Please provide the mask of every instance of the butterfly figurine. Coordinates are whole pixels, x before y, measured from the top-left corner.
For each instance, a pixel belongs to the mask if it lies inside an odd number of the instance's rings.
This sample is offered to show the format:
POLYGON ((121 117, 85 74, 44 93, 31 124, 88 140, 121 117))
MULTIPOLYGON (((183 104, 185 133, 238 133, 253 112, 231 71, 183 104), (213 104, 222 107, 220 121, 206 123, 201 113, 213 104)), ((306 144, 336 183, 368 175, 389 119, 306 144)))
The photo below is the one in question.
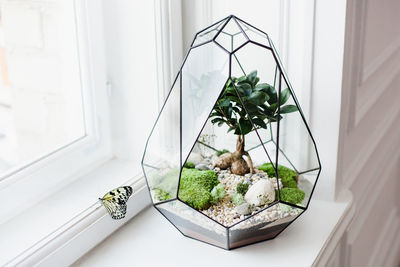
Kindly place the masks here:
POLYGON ((116 220, 124 218, 126 213, 127 206, 127 202, 130 196, 132 195, 133 191, 132 187, 128 186, 123 186, 114 189, 109 192, 99 199, 105 207, 112 218, 116 220))

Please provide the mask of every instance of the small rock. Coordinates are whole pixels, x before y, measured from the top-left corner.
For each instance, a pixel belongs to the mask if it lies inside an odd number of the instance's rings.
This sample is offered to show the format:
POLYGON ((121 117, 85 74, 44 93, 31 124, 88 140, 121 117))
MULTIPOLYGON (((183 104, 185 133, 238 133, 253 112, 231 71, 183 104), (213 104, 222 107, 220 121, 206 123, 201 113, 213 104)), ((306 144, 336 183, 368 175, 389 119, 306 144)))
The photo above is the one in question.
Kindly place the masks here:
POLYGON ((261 179, 255 183, 251 186, 249 188, 244 198, 245 198, 246 202, 250 204, 255 206, 259 206, 270 203, 275 200, 275 191, 274 186, 269 180, 265 179, 261 179))
POLYGON ((196 169, 203 170, 208 170, 210 169, 208 165, 204 163, 199 163, 201 164, 197 164, 195 167, 196 169))
POLYGON ((248 177, 245 181, 245 183, 250 184, 248 185, 252 185, 251 179, 249 178, 248 177))
POLYGON ((190 154, 187 160, 187 161, 192 162, 196 165, 201 163, 203 160, 203 158, 199 153, 194 152, 190 153, 190 154))
POLYGON ((274 220, 276 217, 278 217, 278 212, 276 211, 272 211, 271 216, 274 220))
POLYGON ((246 215, 250 213, 249 205, 248 203, 244 203, 236 207, 235 208, 236 213, 240 214, 241 215, 246 215))

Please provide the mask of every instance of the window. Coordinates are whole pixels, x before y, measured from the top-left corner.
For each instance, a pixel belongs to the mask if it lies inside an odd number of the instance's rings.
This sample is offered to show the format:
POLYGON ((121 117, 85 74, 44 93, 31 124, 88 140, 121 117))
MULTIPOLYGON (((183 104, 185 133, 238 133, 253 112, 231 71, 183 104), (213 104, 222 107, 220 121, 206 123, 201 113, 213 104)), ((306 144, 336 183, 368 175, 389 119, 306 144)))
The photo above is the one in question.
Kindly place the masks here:
MULTIPOLYGON (((135 194, 128 208, 128 217, 132 216, 148 205, 147 192, 141 179, 140 161, 146 139, 157 113, 157 62, 155 52, 155 40, 154 1, 146 1, 138 10, 134 1, 121 4, 91 0, 75 1, 16 1, 0 0, 1 16, 4 28, 6 25, 6 6, 13 5, 17 11, 30 10, 37 10, 41 27, 46 24, 45 17, 62 16, 51 21, 53 29, 40 28, 38 35, 43 38, 47 29, 49 34, 63 34, 60 38, 61 46, 54 44, 51 48, 62 55, 69 62, 60 73, 75 80, 67 80, 68 85, 52 84, 60 93, 66 92, 75 94, 67 99, 68 106, 63 111, 69 111, 68 117, 77 129, 74 135, 67 135, 63 142, 55 142, 28 159, 28 164, 15 161, 16 170, 8 172, 0 182, 0 201, 7 204, 0 209, 0 248, 4 251, 0 255, 0 263, 8 263, 32 265, 44 255, 48 255, 86 229, 88 225, 100 223, 101 231, 105 236, 126 221, 108 223, 110 219, 98 201, 98 197, 111 189, 121 185, 134 183, 135 194), (64 33, 63 26, 70 32, 64 33), (52 23, 59 20, 60 24, 52 23), (137 41, 140 36, 142 42, 137 41)), ((88 248, 96 244, 96 240, 87 240, 88 248)), ((59 63, 53 70, 62 68, 59 63)), ((0 99, 7 101, 7 96, 0 99)), ((78 253, 85 253, 84 248, 78 253)))
MULTIPOLYGON (((96 1, 14 1, 2 0, 0 4, 1 19, 0 60, 0 201, 7 204, 0 209, 0 235, 4 237, 0 244, 3 251, 0 256, 0 263, 6 262, 48 235, 77 214, 94 203, 97 198, 91 195, 60 193, 70 184, 94 168, 111 159, 112 155, 107 96, 103 32, 95 29, 102 23, 102 6, 96 1), (86 197, 91 201, 88 205, 80 196, 86 197), (65 206, 56 201, 65 201, 65 206)), ((93 187, 93 183, 83 182, 76 183, 75 188, 93 187)), ((104 193, 104 188, 94 188, 104 193)))
POLYGON ((8 177, 25 167, 42 158, 70 144, 86 135, 81 78, 78 45, 75 20, 72 2, 55 1, 51 3, 32 1, 17 2, 9 1, 3 1, 0 7, 1 20, 0 25, 0 68, 0 119, 0 180, 8 177))

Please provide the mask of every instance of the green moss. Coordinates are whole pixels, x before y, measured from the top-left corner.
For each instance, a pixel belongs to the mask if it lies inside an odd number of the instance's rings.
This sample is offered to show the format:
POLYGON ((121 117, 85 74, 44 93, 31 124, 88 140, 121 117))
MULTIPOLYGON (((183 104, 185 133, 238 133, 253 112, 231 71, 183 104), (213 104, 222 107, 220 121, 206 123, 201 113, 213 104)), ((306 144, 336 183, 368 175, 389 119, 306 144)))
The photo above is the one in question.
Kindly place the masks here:
POLYGON ((302 202, 305 196, 305 192, 297 188, 282 188, 280 191, 281 200, 292 204, 297 204, 302 202))
POLYGON ((219 183, 217 175, 215 171, 211 170, 205 170, 191 169, 183 168, 181 176, 180 187, 184 188, 192 186, 197 186, 205 188, 209 192, 219 183))
POLYGON ((244 196, 248 190, 249 186, 249 184, 248 183, 244 183, 242 182, 238 184, 236 188, 237 193, 238 193, 244 196))
POLYGON ((203 188, 189 187, 179 191, 179 198, 186 203, 192 207, 198 210, 200 210, 207 209, 211 204, 211 193, 203 188))
POLYGON ((220 183, 214 187, 211 192, 212 201, 210 201, 214 204, 218 202, 223 198, 224 198, 226 191, 225 193, 225 188, 223 184, 220 183))
POLYGON ((213 199, 211 195, 211 190, 219 183, 217 175, 215 171, 211 170, 204 170, 191 169, 183 168, 181 178, 178 195, 180 199, 192 207, 199 210, 206 209, 210 206, 213 199))
POLYGON ((154 198, 159 201, 163 201, 168 200, 172 198, 170 194, 167 192, 159 188, 155 188, 154 191, 154 198))
MULTIPOLYGON (((289 168, 286 167, 281 165, 278 165, 278 173, 279 177, 281 180, 284 188, 297 188, 297 177, 298 177, 297 173, 289 168)), ((264 164, 258 167, 258 169, 267 172, 268 176, 270 177, 274 177, 276 176, 275 171, 271 163, 264 163, 264 164)))
POLYGON ((223 154, 231 152, 230 151, 226 149, 222 149, 224 150, 218 150, 216 153, 216 154, 218 157, 222 155, 223 154))
POLYGON ((195 164, 193 162, 187 161, 186 161, 183 167, 186 168, 195 168, 195 164))
POLYGON ((236 206, 238 206, 244 203, 245 201, 243 195, 238 193, 234 193, 236 194, 231 195, 231 202, 236 206))

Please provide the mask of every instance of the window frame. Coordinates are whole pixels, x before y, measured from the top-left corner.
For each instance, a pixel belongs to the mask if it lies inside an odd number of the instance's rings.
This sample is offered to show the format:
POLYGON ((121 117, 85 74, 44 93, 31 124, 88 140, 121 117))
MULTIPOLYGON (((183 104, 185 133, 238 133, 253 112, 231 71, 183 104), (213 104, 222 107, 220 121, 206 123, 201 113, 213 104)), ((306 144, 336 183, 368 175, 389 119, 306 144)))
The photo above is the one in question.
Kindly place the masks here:
MULTIPOLYGON (((73 143, 54 152, 0 182, 0 200, 7 201, 11 196, 18 195, 19 199, 1 214, 0 225, 13 229, 3 238, 12 245, 4 250, 6 265, 44 265, 48 262, 56 263, 62 258, 71 263, 95 246, 102 240, 137 214, 151 203, 139 162, 135 157, 128 158, 116 148, 116 143, 131 141, 112 134, 111 127, 115 126, 111 121, 123 124, 123 120, 119 120, 118 113, 113 109, 120 109, 123 103, 123 112, 129 112, 129 104, 122 99, 117 108, 110 100, 114 93, 113 85, 108 80, 110 74, 107 70, 107 49, 104 30, 105 16, 102 2, 95 0, 75 1, 76 16, 82 76, 82 82, 86 87, 84 98, 85 103, 86 135, 73 143), (130 199, 125 219, 118 221, 112 220, 98 199, 99 195, 113 188, 122 185, 131 185, 135 190, 130 199), (63 214, 63 223, 57 225, 57 229, 49 228, 45 234, 26 240, 16 227, 29 221, 32 210, 38 211, 35 215, 45 221, 63 214), (86 201, 75 210, 74 216, 67 217, 61 207, 71 206, 67 197, 58 198, 59 195, 76 197, 70 193, 84 192, 86 201), (41 209, 49 203, 58 210, 50 215, 41 209), (11 249, 15 243, 25 243, 16 250, 11 249), (29 188, 41 188, 37 191, 29 192, 29 188), (90 233, 91 238, 80 238, 90 233), (88 196, 85 190, 89 191, 95 187, 88 196), (21 190, 28 194, 20 194, 21 190), (54 174, 60 174, 56 178, 54 174)), ((138 15, 156 17, 152 8, 151 13, 143 14, 143 10, 138 10, 138 15)), ((150 34, 160 34, 160 25, 156 25, 150 34)), ((138 147, 133 153, 141 155, 143 151, 138 147)), ((151 54, 153 48, 148 42, 146 46, 151 54)), ((154 114, 157 114, 157 105, 154 105, 154 114)), ((158 95, 158 88, 154 88, 158 95)), ((80 202, 74 199, 73 203, 80 202)), ((138 129, 127 129, 130 131, 138 129)))

